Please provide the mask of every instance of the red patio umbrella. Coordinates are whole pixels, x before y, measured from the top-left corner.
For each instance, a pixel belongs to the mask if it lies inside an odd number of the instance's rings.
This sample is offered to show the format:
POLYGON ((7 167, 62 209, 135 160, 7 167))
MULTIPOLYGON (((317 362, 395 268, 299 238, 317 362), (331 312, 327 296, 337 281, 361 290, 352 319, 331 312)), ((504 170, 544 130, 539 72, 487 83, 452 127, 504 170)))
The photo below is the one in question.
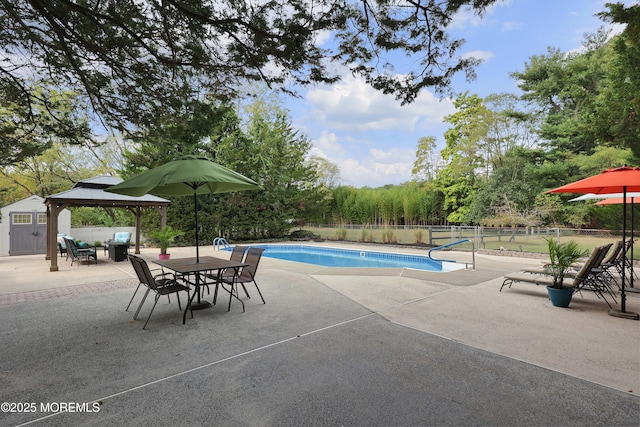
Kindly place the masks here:
POLYGON ((575 193, 583 193, 604 194, 634 192, 640 192, 640 168, 636 167, 625 166, 617 168, 604 170, 601 174, 590 177, 547 191, 547 193, 556 193, 560 192, 575 193))
MULTIPOLYGON (((586 193, 601 194, 622 193, 623 213, 623 245, 626 237, 626 206, 627 192, 640 192, 640 168, 627 166, 622 167, 605 170, 600 174, 571 183, 546 192, 547 193, 558 193, 562 192, 571 193, 586 193)), ((621 294, 621 310, 610 310, 609 314, 613 316, 628 318, 638 320, 640 317, 637 313, 626 312, 625 280, 625 270, 623 267, 621 277, 622 281, 621 294)), ((624 260, 626 263, 626 255, 624 255, 624 260)))
MULTIPOLYGON (((595 204, 595 205, 602 206, 618 204, 623 204, 623 198, 619 197, 621 198, 603 199, 601 200, 596 203, 595 204)), ((627 197, 626 199, 626 203, 629 204, 633 203, 634 198, 627 197)))

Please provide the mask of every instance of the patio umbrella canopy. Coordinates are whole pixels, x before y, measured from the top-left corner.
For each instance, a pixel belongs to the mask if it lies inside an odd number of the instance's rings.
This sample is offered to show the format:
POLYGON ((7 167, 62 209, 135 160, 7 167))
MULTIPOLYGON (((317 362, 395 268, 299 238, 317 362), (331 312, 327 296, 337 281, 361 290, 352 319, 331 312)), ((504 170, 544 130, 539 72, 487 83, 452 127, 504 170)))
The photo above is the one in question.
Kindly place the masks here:
MULTIPOLYGON (((601 206, 614 205, 619 204, 623 204, 625 200, 621 197, 617 198, 613 198, 603 199, 595 203, 596 205, 601 206)), ((627 197, 626 199, 626 203, 629 204, 635 203, 636 199, 640 201, 640 197, 636 198, 632 197, 627 197)))
POLYGON ((212 194, 255 189, 259 188, 256 182, 232 170, 206 159, 193 156, 188 156, 177 160, 173 161, 149 170, 137 176, 105 189, 105 191, 133 196, 140 196, 146 194, 151 194, 161 196, 182 196, 193 195, 194 199, 195 221, 196 259, 199 263, 199 249, 197 199, 197 194, 212 194))
MULTIPOLYGON (((599 199, 617 199, 621 200, 617 203, 622 203, 623 194, 621 193, 598 194, 588 193, 583 195, 569 200, 571 202, 588 200, 599 199)), ((627 201, 630 198, 636 198, 640 201, 640 192, 627 192, 627 201)))
MULTIPOLYGON (((628 192, 640 192, 640 168, 625 166, 622 167, 604 170, 601 174, 590 177, 548 191, 545 193, 586 193, 601 194, 622 193, 623 211, 623 244, 626 237, 626 204, 628 192)), ((625 270, 623 267, 621 277, 622 282, 621 293, 621 309, 619 312, 615 310, 610 310, 609 314, 615 316, 623 317, 638 320, 640 317, 637 313, 627 313, 625 310, 626 306, 625 285, 625 270)))

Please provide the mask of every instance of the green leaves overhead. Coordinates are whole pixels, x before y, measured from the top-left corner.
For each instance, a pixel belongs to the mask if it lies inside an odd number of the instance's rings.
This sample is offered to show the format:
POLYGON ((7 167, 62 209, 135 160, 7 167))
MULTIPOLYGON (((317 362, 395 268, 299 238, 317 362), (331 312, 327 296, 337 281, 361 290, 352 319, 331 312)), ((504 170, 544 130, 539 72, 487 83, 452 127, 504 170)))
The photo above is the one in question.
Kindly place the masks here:
POLYGON ((89 141, 91 135, 88 122, 77 96, 68 92, 62 92, 38 85, 20 87, 7 81, 0 77, 0 166, 10 165, 41 153, 52 146, 54 142, 76 145, 89 141))
POLYGON ((462 72, 470 79, 478 60, 460 57, 459 50, 463 40, 450 40, 446 31, 454 13, 464 6, 479 14, 496 0, 417 1, 359 0, 336 1, 268 0, 258 2, 243 0, 136 1, 130 0, 112 0, 89 2, 83 0, 27 1, 0 0, 0 42, 4 59, 0 67, 0 91, 20 93, 21 108, 27 109, 39 100, 29 82, 70 90, 85 98, 95 114, 106 125, 120 130, 151 126, 157 122, 158 112, 176 110, 205 94, 213 94, 219 100, 231 100, 242 85, 249 81, 260 81, 288 92, 295 91, 296 85, 336 82, 340 77, 338 64, 363 77, 374 87, 405 102, 412 102, 423 87, 431 87, 440 93, 448 93, 452 76, 462 72), (413 68, 395 70, 388 52, 400 52, 412 58, 413 68), (331 42, 320 44, 325 35, 331 35, 331 42))

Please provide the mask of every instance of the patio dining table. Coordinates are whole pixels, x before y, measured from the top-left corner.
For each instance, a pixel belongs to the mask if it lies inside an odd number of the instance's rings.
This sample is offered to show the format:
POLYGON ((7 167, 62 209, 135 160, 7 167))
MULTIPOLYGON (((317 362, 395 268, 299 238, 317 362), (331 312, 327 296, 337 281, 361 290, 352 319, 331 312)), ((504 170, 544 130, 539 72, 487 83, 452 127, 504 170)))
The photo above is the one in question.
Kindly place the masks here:
POLYGON ((245 263, 218 258, 210 256, 199 257, 199 261, 194 257, 181 258, 165 260, 153 260, 154 263, 180 274, 185 282, 196 287, 188 302, 183 314, 183 324, 185 324, 187 312, 192 308, 193 300, 197 293, 198 297, 199 308, 205 308, 212 305, 207 302, 203 304, 200 300, 201 274, 206 273, 212 274, 216 272, 220 275, 224 270, 231 269, 234 271, 234 275, 238 274, 240 268, 248 266, 245 263), (188 278, 192 275, 195 275, 195 281, 188 278))

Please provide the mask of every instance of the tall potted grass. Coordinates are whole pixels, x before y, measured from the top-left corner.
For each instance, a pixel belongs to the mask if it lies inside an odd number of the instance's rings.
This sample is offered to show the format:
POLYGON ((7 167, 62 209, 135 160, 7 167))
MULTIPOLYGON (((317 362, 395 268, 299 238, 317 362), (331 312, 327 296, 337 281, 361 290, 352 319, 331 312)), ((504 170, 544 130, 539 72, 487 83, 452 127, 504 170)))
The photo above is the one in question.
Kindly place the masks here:
POLYGON ((576 262, 587 255, 588 251, 582 250, 577 242, 571 240, 565 243, 561 243, 555 239, 551 238, 547 240, 550 262, 545 268, 545 273, 552 277, 553 285, 547 286, 549 297, 554 306, 563 307, 568 307, 570 303, 574 291, 573 287, 568 287, 564 286, 564 280, 572 266, 576 262))
POLYGON ((173 229, 171 226, 168 225, 163 228, 150 234, 150 237, 153 243, 157 244, 160 248, 159 260, 165 259, 165 260, 170 258, 170 254, 167 254, 167 250, 170 245, 174 242, 176 238, 184 234, 184 233, 178 230, 173 229))

